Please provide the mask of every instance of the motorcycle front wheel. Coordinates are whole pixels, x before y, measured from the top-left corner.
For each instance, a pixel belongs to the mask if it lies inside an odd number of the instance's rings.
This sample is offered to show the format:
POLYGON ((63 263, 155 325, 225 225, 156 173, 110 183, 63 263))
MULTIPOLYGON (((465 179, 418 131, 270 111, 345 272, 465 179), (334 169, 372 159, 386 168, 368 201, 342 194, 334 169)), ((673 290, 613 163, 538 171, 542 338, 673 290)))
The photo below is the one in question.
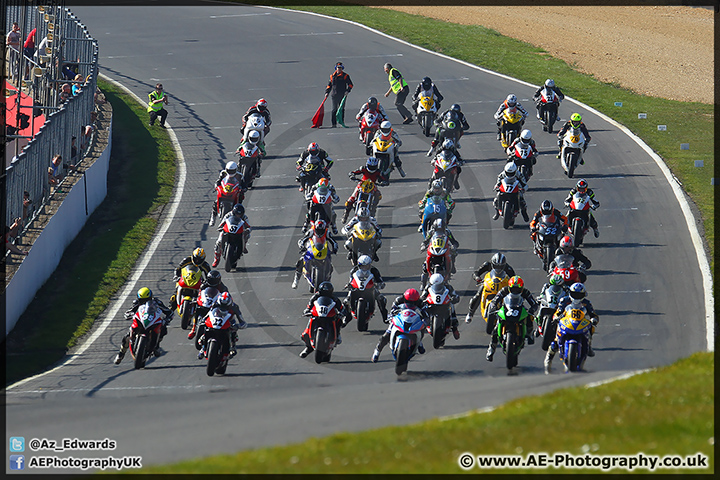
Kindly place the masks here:
POLYGON ((407 368, 408 363, 410 354, 409 339, 405 338, 401 338, 397 349, 396 362, 396 366, 395 370, 397 375, 401 375, 407 368))
POLYGON ((134 366, 135 369, 139 369, 144 368, 147 355, 147 349, 149 340, 147 336, 143 335, 137 338, 137 345, 135 349, 134 366))
POLYGON ((207 351, 207 356, 208 360, 206 372, 208 376, 214 376, 216 370, 219 364, 220 360, 219 344, 216 339, 212 339, 208 342, 207 351))
POLYGON ((433 333, 432 331, 433 345, 434 349, 438 349, 442 347, 444 343, 445 331, 445 323, 443 318, 438 315, 434 315, 432 318, 433 333))
POLYGON ((512 369, 517 365, 518 361, 517 353, 518 343, 518 338, 515 332, 511 331, 507 329, 505 338, 506 346, 506 366, 508 370, 512 369))

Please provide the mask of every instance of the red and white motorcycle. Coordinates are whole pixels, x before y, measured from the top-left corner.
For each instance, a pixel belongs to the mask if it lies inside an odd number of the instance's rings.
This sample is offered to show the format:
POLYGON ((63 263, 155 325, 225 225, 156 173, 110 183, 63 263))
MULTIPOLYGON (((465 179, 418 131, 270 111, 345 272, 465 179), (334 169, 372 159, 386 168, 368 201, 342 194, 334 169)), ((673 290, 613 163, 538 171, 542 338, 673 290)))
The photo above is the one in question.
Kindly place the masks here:
POLYGON ((378 109, 374 112, 367 110, 363 115, 359 123, 359 131, 360 141, 365 145, 366 155, 371 155, 373 150, 372 141, 382 121, 382 118, 378 109))
POLYGON ((431 161, 431 163, 434 167, 433 173, 428 183, 428 189, 430 189, 434 180, 438 179, 442 179, 444 183, 444 187, 448 193, 452 193, 454 191, 455 185, 458 175, 458 169, 460 163, 456 155, 449 149, 442 149, 431 161))
POLYGON ((238 172, 243 190, 246 190, 253 187, 253 182, 257 175, 259 167, 259 162, 263 155, 262 151, 259 147, 259 141, 260 135, 254 130, 249 133, 249 139, 237 148, 236 155, 238 158, 238 172))
POLYGON ((509 146, 506 152, 508 156, 507 162, 513 162, 517 165, 518 170, 525 180, 527 182, 533 174, 533 166, 537 160, 531 145, 528 143, 517 142, 512 149, 509 146))
POLYGON ((576 192, 571 199, 568 205, 568 211, 567 215, 568 221, 568 225, 572 234, 575 246, 579 247, 583 242, 586 234, 590 227, 590 220, 591 210, 595 210, 597 207, 586 191, 585 193, 576 192))
POLYGON ((374 313, 375 297, 376 279, 369 269, 365 270, 359 268, 353 274, 349 283, 350 300, 349 305, 353 318, 357 320, 357 327, 358 331, 367 331, 369 321, 374 313))
POLYGON ((154 302, 150 301, 140 306, 132 317, 133 321, 131 326, 132 332, 129 341, 129 349, 134 360, 134 368, 139 369, 145 367, 146 362, 153 353, 158 344, 164 322, 162 312, 154 302))
POLYGON ((232 319, 233 313, 229 311, 224 311, 218 308, 212 308, 205 317, 204 328, 204 332, 202 336, 202 345, 204 356, 208 360, 206 372, 208 376, 212 376, 216 373, 221 375, 225 373, 230 356, 232 319))
POLYGON ((306 330, 303 335, 309 335, 310 343, 315 352, 315 359, 316 363, 329 362, 331 358, 331 354, 336 345, 338 335, 338 331, 336 318, 339 313, 338 308, 335 302, 331 297, 321 296, 313 304, 310 313, 306 316, 311 316, 311 320, 306 330))
POLYGON ((515 219, 519 212, 519 201, 521 192, 524 190, 519 180, 517 174, 512 178, 503 178, 497 190, 499 194, 498 198, 499 212, 503 219, 503 228, 507 229, 514 225, 515 219))
POLYGON ((559 97, 552 88, 545 87, 541 90, 541 94, 536 104, 540 119, 543 124, 543 131, 547 131, 549 133, 553 133, 553 126, 557 119, 558 109, 561 101, 559 97))
POLYGON ((433 337, 433 348, 438 349, 444 345, 446 337, 451 329, 451 316, 453 299, 449 290, 444 283, 442 274, 435 274, 430 277, 430 287, 424 301, 424 308, 428 313, 430 320, 427 326, 427 332, 433 337))

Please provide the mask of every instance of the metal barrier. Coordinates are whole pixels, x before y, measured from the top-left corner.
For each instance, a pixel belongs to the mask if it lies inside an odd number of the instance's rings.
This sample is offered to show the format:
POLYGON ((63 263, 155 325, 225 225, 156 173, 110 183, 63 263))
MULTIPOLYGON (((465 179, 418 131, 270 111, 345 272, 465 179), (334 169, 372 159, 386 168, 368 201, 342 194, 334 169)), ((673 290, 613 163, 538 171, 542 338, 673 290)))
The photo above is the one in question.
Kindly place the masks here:
MULTIPOLYGON (((6 97, 8 102, 16 101, 20 112, 30 117, 31 126, 36 119, 35 112, 45 113, 45 123, 34 136, 6 135, 6 149, 13 157, 3 176, 5 196, 3 210, 5 225, 9 225, 17 217, 23 217, 23 193, 28 191, 32 204, 27 218, 23 218, 25 230, 52 197, 54 191, 50 186, 48 169, 52 167, 52 157, 59 153, 63 159, 56 172, 61 174, 81 163, 92 143, 93 138, 86 135, 86 126, 93 124, 98 70, 98 45, 87 29, 72 13, 57 2, 48 1, 46 6, 30 5, 29 0, 20 5, 7 5, 5 13, 6 32, 10 31, 13 22, 17 22, 23 35, 21 39, 21 50, 28 33, 36 28, 36 54, 30 58, 21 53, 15 65, 15 86, 35 99, 35 105, 20 108, 18 95, 6 97), (81 91, 63 101, 59 98, 63 83, 73 84, 70 73, 82 75, 81 91), (76 156, 72 156, 72 137, 76 137, 76 156), (23 80, 27 68, 29 79, 23 80), (20 145, 29 140, 22 150, 20 145)), ((62 189, 65 175, 54 188, 62 189)))

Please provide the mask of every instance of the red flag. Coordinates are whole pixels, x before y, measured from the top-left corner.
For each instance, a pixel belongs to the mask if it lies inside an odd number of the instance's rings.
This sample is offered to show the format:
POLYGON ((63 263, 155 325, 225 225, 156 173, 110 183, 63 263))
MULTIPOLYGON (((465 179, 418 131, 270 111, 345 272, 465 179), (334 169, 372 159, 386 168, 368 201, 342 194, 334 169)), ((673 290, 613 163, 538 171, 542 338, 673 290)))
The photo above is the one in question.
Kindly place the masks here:
POLYGON ((312 127, 310 128, 316 128, 321 127, 324 119, 324 104, 327 97, 325 97, 320 105, 318 109, 312 118, 312 127))

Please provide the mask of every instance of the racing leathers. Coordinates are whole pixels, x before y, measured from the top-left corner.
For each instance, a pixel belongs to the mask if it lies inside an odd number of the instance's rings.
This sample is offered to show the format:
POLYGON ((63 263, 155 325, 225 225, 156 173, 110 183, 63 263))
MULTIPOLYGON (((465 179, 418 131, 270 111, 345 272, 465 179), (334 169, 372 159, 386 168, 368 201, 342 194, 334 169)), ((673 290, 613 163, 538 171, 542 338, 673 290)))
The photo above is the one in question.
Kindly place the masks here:
MULTIPOLYGON (((140 306, 148 302, 154 302, 155 306, 159 309, 165 317, 161 328, 161 332, 158 338, 157 343, 153 352, 154 356, 158 357, 164 354, 164 350, 160 348, 160 344, 163 338, 167 333, 167 326, 172 320, 174 313, 170 308, 166 307, 160 299, 153 297, 153 298, 141 300, 136 298, 133 301, 131 308, 124 312, 124 319, 131 320, 140 306)), ((122 360, 129 347, 129 341, 132 334, 132 324, 122 339, 120 350, 115 359, 115 363, 119 364, 122 360)))
MULTIPOLYGON (((385 287, 385 283, 377 267, 371 266, 370 271, 374 278, 374 297, 380 312, 381 317, 385 323, 388 315, 387 306, 387 298, 379 291, 385 287)), ((349 281, 344 288, 349 290, 347 295, 343 302, 343 303, 349 314, 347 319, 352 319, 351 303, 351 294, 352 290, 350 288, 351 283, 349 281)), ((358 264, 351 269, 349 276, 352 282, 353 275, 360 267, 358 264)))
MULTIPOLYGON (((500 140, 501 128, 501 121, 503 116, 503 112, 508 108, 513 108, 507 105, 507 99, 500 104, 499 108, 494 115, 497 125, 497 140, 500 140)), ((515 107, 522 114, 522 118, 520 122, 521 126, 525 123, 528 113, 521 104, 520 102, 516 102, 515 107)))
MULTIPOLYGON (((476 293, 471 299, 469 303, 469 309, 465 321, 466 323, 470 323, 477 309, 481 303, 484 277, 492 269, 492 265, 490 261, 485 261, 472 275, 472 277, 478 285, 480 287, 476 293)), ((507 274, 508 278, 515 276, 515 271, 510 265, 506 263, 502 271, 503 271, 507 274)))
MULTIPOLYGON (((424 303, 421 296, 416 302, 412 302, 405 299, 404 295, 399 295, 394 301, 392 305, 388 316, 385 322, 390 324, 379 340, 372 357, 372 361, 376 362, 380 353, 390 340, 392 329, 392 324, 389 319, 403 309, 403 305, 413 310, 421 316, 425 323, 427 320, 427 314, 423 307, 424 303)), ((425 349, 420 338, 417 349, 419 354, 425 354, 425 349)))
MULTIPOLYGON (((534 329, 533 316, 540 306, 531 292, 527 288, 523 287, 521 292, 515 295, 519 295, 531 306, 528 310, 531 315, 525 316, 526 335, 525 335, 528 345, 534 344, 534 329)), ((509 287, 505 285, 497 294, 488 305, 486 315, 489 319, 488 313, 497 311, 503 303, 504 298, 508 295, 514 295, 510 291, 509 287)), ((486 359, 492 361, 495 350, 499 341, 497 334, 497 328, 494 328, 491 337, 491 343, 488 348, 486 359)), ((496 312, 494 317, 498 318, 496 312)))
MULTIPOLYGON (((229 218, 235 214, 231 211, 224 216, 217 228, 219 235, 214 247, 214 260, 212 266, 216 267, 219 263, 224 246, 224 225, 229 218)), ((243 254, 248 254, 247 245, 252 229, 246 214, 243 214, 242 219, 245 224, 243 231, 243 254)))
MULTIPOLYGON (((594 235, 597 238, 599 235, 598 225, 596 220, 591 210, 600 207, 600 203, 594 196, 594 191, 588 187, 586 193, 590 199, 590 201, 592 208, 588 213, 589 221, 589 226, 593 229, 594 235)), ((574 195, 578 192, 576 187, 573 187, 564 201, 564 205, 569 208, 571 202, 574 195)), ((570 216, 570 210, 567 215, 570 216)))
MULTIPOLYGON (((591 344, 595 329, 599 322, 599 317, 595 311, 591 303, 586 297, 574 305, 584 307, 586 314, 591 320, 592 326, 590 329, 590 334, 588 340, 588 351, 587 355, 592 358, 595 354, 591 344)), ((551 366, 552 359, 564 342, 564 337, 561 333, 560 327, 558 328, 554 339, 548 348, 544 363, 545 367, 545 372, 549 373, 551 366)), ((564 315, 565 309, 573 303, 573 299, 569 296, 564 296, 559 302, 554 315, 557 320, 564 315)))
MULTIPOLYGON (((527 212, 527 205, 524 197, 524 193, 526 188, 526 180, 518 171, 515 175, 520 184, 520 189, 518 195, 519 204, 521 212, 525 221, 529 221, 529 216, 527 212)), ((503 179, 508 178, 508 177, 503 170, 498 176, 494 189, 497 193, 493 200, 494 212, 493 220, 497 220, 500 215, 500 206, 499 202, 500 192, 500 187, 503 179)))
MULTIPOLYGON (((328 170, 333 166, 334 160, 328 156, 327 152, 323 149, 318 147, 318 151, 316 155, 320 161, 320 165, 323 170, 324 176, 329 178, 328 170)), ((296 163, 296 170, 302 170, 308 158, 312 156, 308 149, 305 149, 301 154, 296 163)))
MULTIPOLYGON (((340 345, 342 341, 340 330, 352 319, 351 314, 340 299, 334 294, 328 295, 334 301, 338 313, 333 320, 334 320, 337 336, 336 345, 340 345)), ((312 319, 311 313, 313 305, 317 299, 323 296, 328 296, 320 293, 316 292, 311 298, 302 314, 311 318, 301 336, 301 338, 307 347, 301 352, 300 357, 304 358, 314 350, 310 341, 311 330, 310 330, 312 319)))

